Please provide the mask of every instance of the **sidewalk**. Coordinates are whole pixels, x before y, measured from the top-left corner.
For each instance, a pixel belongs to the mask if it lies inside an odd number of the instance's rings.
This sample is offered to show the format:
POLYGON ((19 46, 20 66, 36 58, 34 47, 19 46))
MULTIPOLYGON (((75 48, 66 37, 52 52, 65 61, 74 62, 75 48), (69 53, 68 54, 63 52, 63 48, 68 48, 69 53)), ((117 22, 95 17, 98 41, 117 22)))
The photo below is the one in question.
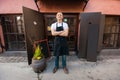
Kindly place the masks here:
MULTIPOLYGON (((70 73, 69 74, 65 74, 63 70, 60 61, 60 69, 54 74, 53 75, 52 70, 54 66, 54 57, 50 59, 47 63, 47 69, 38 76, 42 79, 40 80, 120 80, 120 50, 116 51, 112 50, 110 52, 106 50, 104 50, 99 54, 97 62, 89 62, 83 59, 78 59, 77 56, 73 55, 67 57, 67 65, 70 73)), ((0 65, 0 80, 38 80, 37 75, 27 63, 27 61, 23 61, 23 63, 21 59, 21 63, 20 61, 16 62, 1 62, 0 65)), ((0 57, 1 59, 1 54, 0 57)))
POLYGON ((27 52, 25 51, 7 51, 3 53, 0 53, 0 63, 14 63, 17 62, 15 63, 22 62, 27 62, 27 52))

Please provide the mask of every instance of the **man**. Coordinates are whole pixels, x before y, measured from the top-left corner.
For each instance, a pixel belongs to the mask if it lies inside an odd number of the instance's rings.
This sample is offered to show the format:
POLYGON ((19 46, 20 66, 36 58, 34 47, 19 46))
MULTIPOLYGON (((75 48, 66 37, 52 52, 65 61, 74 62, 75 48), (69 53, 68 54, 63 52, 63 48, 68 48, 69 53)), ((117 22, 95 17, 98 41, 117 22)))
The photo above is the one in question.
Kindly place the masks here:
POLYGON ((59 56, 62 56, 62 63, 63 69, 66 74, 68 74, 68 70, 66 66, 66 55, 67 55, 69 51, 68 52, 68 47, 66 38, 68 35, 69 28, 67 23, 63 22, 63 14, 60 12, 59 11, 56 15, 57 22, 53 23, 51 26, 51 32, 54 37, 55 35, 55 43, 54 41, 55 46, 53 47, 55 47, 54 51, 55 61, 55 66, 53 70, 53 74, 54 73, 58 70, 59 66, 59 56))

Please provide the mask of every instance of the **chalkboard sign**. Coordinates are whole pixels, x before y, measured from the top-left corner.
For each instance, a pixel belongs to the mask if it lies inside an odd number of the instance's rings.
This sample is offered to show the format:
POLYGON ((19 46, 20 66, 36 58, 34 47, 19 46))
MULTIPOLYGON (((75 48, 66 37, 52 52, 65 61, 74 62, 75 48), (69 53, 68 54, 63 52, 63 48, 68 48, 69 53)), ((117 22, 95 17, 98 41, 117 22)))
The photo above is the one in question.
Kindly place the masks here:
POLYGON ((39 45, 41 49, 41 52, 44 54, 45 58, 49 58, 50 56, 50 50, 48 44, 48 40, 46 38, 45 40, 41 40, 37 41, 34 42, 34 49, 36 49, 37 45, 39 45))

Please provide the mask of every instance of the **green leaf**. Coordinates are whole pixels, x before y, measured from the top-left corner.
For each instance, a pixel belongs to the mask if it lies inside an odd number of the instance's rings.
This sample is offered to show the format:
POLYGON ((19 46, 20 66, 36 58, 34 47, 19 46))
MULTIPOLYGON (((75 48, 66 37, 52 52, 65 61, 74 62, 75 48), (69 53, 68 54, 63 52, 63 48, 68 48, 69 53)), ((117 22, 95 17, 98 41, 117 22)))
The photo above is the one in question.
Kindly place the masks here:
POLYGON ((41 51, 40 45, 37 45, 36 49, 35 50, 34 57, 33 55, 34 59, 41 59, 43 56, 44 56, 42 52, 41 51), (41 57, 41 58, 40 58, 40 57, 41 57))

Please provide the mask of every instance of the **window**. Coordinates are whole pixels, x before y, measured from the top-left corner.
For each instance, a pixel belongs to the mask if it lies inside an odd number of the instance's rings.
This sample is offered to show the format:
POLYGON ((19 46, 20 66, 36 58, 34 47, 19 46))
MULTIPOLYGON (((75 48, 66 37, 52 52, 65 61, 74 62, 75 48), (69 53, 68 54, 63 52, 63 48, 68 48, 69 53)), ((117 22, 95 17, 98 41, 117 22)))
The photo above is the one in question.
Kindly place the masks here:
POLYGON ((112 16, 107 16, 105 22, 104 34, 103 39, 103 47, 106 48, 119 48, 120 46, 120 17, 114 16, 116 17, 112 16))
POLYGON ((25 36, 24 35, 25 31, 23 23, 23 19, 22 15, 2 15, 1 19, 2 19, 3 32, 4 32, 5 43, 7 50, 25 50, 26 49, 25 44, 25 36))

